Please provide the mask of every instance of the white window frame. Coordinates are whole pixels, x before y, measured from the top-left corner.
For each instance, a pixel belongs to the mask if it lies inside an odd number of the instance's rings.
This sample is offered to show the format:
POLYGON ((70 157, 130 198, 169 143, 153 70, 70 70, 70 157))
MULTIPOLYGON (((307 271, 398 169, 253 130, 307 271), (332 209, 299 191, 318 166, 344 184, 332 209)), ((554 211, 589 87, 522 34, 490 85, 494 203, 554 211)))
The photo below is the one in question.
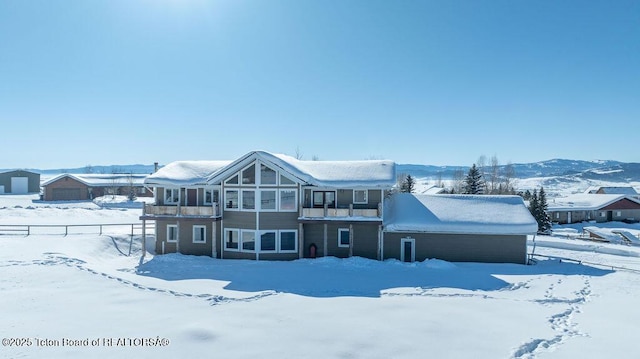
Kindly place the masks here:
POLYGON ((203 195, 203 203, 206 205, 211 205, 216 202, 213 202, 214 194, 216 192, 218 192, 218 200, 220 197, 220 195, 218 190, 216 189, 212 189, 204 188, 203 195), (213 200, 211 201, 207 201, 207 195, 208 191, 210 194, 210 198, 213 200))
POLYGON ((297 212, 298 210, 298 193, 297 189, 293 188, 288 188, 286 189, 281 189, 278 191, 277 198, 277 208, 279 212, 297 212), (283 209, 282 206, 282 192, 288 192, 293 190, 294 194, 294 208, 292 209, 283 209))
POLYGON ((621 217, 622 216, 622 212, 620 211, 616 211, 615 217, 616 216, 617 217, 621 217))
POLYGON ((259 198, 260 206, 259 210, 263 212, 274 212, 278 211, 279 207, 279 192, 277 189, 273 188, 268 188, 270 189, 264 188, 266 189, 261 189, 257 192, 259 192, 259 198), (265 192, 274 192, 274 208, 263 208, 263 202, 262 200, 264 191, 265 192))
POLYGON ((180 188, 165 188, 164 191, 164 204, 167 205, 167 204, 172 205, 176 205, 180 203, 180 197, 181 193, 180 192, 180 188), (177 199, 175 202, 174 199, 174 192, 177 192, 177 199), (171 194, 167 200, 167 192, 171 192, 171 194))
POLYGON ((368 191, 367 189, 361 190, 355 190, 354 188, 353 193, 353 203, 356 204, 368 204, 368 191), (356 192, 364 192, 364 201, 357 201, 356 198, 356 192))
POLYGON ((257 191, 254 189, 242 189, 240 198, 241 197, 239 201, 240 203, 239 207, 241 211, 247 211, 251 212, 256 211, 256 203, 258 200, 256 193, 257 191), (254 198, 253 204, 253 208, 244 208, 245 192, 253 192, 254 198))
POLYGON ((195 243, 200 244, 207 243, 207 233, 206 226, 204 225, 193 225, 192 230, 192 242, 195 243), (197 241, 196 239, 196 235, 197 231, 199 233, 201 232, 203 236, 202 240, 197 241))
POLYGON ((298 231, 296 230, 279 230, 277 234, 277 239, 276 237, 277 244, 277 248, 279 253, 297 253, 298 251, 298 231), (282 238, 281 237, 282 233, 294 233, 294 249, 292 250, 283 250, 281 247, 281 242, 282 238))
POLYGON ((166 241, 172 243, 176 243, 178 240, 178 226, 175 224, 168 224, 166 227, 166 241), (175 228, 175 239, 170 239, 170 232, 171 234, 170 228, 175 228))
POLYGON ((402 262, 406 262, 405 261, 404 255, 405 257, 404 246, 407 241, 408 242, 412 243, 411 259, 411 263, 415 262, 415 255, 416 249, 415 238, 409 237, 404 237, 406 238, 401 238, 400 249, 400 259, 402 262))
POLYGON ((606 212, 605 211, 601 211, 600 213, 600 217, 604 218, 605 216, 606 218, 606 212))
POLYGON ((239 248, 241 252, 256 253, 254 252, 259 251, 259 244, 258 231, 254 230, 240 230, 240 235, 239 248), (244 234, 246 233, 252 233, 254 237, 254 249, 252 250, 248 249, 244 249, 244 234))
POLYGON ((259 177, 259 183, 260 185, 271 186, 276 186, 278 185, 279 177, 279 171, 276 170, 264 163, 259 163, 259 167, 256 172, 260 173, 259 174, 258 179, 259 177), (274 172, 275 174, 273 183, 263 183, 262 180, 262 166, 263 166, 274 172))
POLYGON ((297 186, 297 185, 296 181, 292 180, 290 177, 285 175, 281 173, 279 173, 278 178, 278 183, 280 186, 287 187, 293 187, 297 186), (292 182, 293 183, 282 183, 282 177, 283 177, 292 182))
POLYGON ((241 248, 241 244, 240 229, 226 228, 225 227, 223 241, 224 239, 224 250, 229 251, 239 252, 241 248), (230 232, 234 234, 236 239, 236 243, 238 244, 238 248, 231 248, 227 246, 228 244, 228 235, 226 235, 230 232))
POLYGON ((241 170, 239 172, 239 182, 241 186, 245 186, 254 187, 258 185, 258 177, 259 179, 258 173, 259 171, 257 170, 258 166, 257 167, 258 162, 253 162, 241 170), (243 177, 244 172, 250 168, 252 166, 254 166, 253 175, 254 179, 254 183, 244 183, 244 175, 243 177))
POLYGON ((338 234, 337 243, 339 248, 349 248, 351 243, 351 237, 349 228, 338 228, 338 234), (341 239, 341 235, 344 231, 345 232, 348 234, 349 242, 348 244, 342 244, 341 239))
POLYGON ((224 184, 227 185, 238 186, 240 183, 240 173, 235 173, 235 174, 231 176, 224 181, 224 184), (235 177, 236 177, 237 175, 237 182, 235 183, 229 181, 235 177))
POLYGON ((278 253, 279 251, 279 231, 275 230, 261 230, 263 231, 258 231, 258 234, 260 245, 259 244, 260 249, 260 253, 278 253), (262 235, 266 234, 267 233, 273 233, 274 235, 274 249, 272 250, 264 250, 262 246, 262 235))
POLYGON ((241 202, 240 193, 238 189, 225 189, 224 192, 224 204, 223 206, 225 211, 239 211, 241 207, 241 202), (227 207, 228 202, 227 197, 227 193, 229 192, 235 192, 237 196, 236 202, 236 207, 234 208, 227 207))

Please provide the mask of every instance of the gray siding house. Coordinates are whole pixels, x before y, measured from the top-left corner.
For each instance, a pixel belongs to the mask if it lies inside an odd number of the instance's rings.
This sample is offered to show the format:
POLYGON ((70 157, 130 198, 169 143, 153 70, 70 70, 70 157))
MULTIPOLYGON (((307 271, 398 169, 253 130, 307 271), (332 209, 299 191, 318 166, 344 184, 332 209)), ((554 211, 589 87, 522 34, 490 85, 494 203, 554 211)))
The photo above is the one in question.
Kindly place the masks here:
POLYGON ((376 259, 380 258, 384 194, 395 185, 395 163, 386 160, 364 161, 301 161, 289 156, 259 151, 253 151, 234 161, 180 161, 169 164, 147 178, 144 183, 155 191, 155 203, 146 205, 141 219, 156 221, 156 253, 180 252, 186 254, 205 254, 216 258, 285 260, 326 256, 344 257, 358 255, 376 259))
POLYGON ((585 193, 581 194, 576 194, 561 198, 556 198, 549 202, 547 212, 553 222, 563 224, 580 222, 585 221, 605 222, 616 221, 636 221, 640 220, 640 200, 630 196, 622 194, 612 194, 585 193))
POLYGON ((40 174, 24 170, 13 170, 0 173, 0 194, 15 194, 40 193, 40 174))
POLYGON ((167 165, 145 179, 145 185, 153 189, 155 202, 144 206, 141 220, 155 222, 156 254, 177 253, 208 256, 224 259, 282 260, 328 256, 341 257, 357 256, 381 260, 394 258, 405 262, 435 258, 452 261, 506 262, 526 263, 526 237, 537 232, 537 224, 519 196, 477 196, 389 194, 396 183, 395 162, 385 160, 365 161, 302 161, 289 156, 259 151, 253 151, 234 161, 177 161, 167 165))

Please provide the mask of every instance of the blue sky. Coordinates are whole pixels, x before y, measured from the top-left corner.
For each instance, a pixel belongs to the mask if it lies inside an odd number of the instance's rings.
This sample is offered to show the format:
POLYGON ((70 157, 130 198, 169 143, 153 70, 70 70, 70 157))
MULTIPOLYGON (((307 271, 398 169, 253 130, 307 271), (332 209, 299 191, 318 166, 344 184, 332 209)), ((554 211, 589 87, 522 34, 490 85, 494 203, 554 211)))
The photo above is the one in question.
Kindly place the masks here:
POLYGON ((3 151, 0 168, 67 168, 87 165, 128 164, 204 159, 234 159, 255 148, 294 155, 297 149, 307 159, 351 159, 388 158, 400 163, 470 165, 481 155, 497 155, 501 162, 523 163, 554 158, 605 159, 639 162, 640 104, 640 1, 443 1, 248 0, 224 1, 181 0, 40 1, 0 0, 0 139, 3 151))

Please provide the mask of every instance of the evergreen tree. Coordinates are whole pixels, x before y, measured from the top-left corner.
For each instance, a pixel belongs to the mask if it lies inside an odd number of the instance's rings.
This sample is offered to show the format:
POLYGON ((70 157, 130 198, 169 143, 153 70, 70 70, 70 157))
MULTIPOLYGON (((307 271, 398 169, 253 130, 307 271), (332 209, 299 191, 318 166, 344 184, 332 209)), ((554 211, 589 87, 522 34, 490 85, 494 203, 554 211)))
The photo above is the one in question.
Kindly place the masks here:
POLYGON ((524 200, 530 200, 532 196, 532 194, 528 189, 524 192, 523 196, 524 200))
POLYGON ((535 218, 538 225, 538 233, 548 233, 551 229, 551 221, 546 211, 547 209, 546 194, 541 186, 540 192, 534 189, 534 191, 530 199, 529 209, 533 217, 535 218))
POLYGON ((412 176, 409 173, 402 182, 400 190, 400 192, 407 193, 413 193, 415 189, 415 181, 412 176))
POLYGON ((548 206, 546 198, 546 194, 542 186, 538 194, 539 220, 538 218, 539 230, 540 233, 548 233, 551 229, 552 225, 551 220, 547 212, 548 206))
POLYGON ((483 194, 484 182, 480 170, 473 164, 464 180, 464 194, 483 194))

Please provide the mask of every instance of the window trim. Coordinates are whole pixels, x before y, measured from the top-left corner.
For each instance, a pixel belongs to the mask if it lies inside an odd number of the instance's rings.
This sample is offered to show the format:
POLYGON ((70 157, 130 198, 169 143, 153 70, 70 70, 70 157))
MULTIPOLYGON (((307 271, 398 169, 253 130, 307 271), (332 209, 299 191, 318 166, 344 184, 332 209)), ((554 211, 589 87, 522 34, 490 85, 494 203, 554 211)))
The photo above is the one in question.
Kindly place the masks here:
POLYGON ((353 204, 368 204, 368 190, 366 189, 362 190, 358 190, 354 189, 352 193, 353 198, 353 204), (356 192, 364 192, 364 201, 356 201, 356 192))
POLYGON ((262 253, 278 253, 279 251, 279 231, 277 230, 261 230, 259 231, 255 231, 259 233, 260 242, 259 240, 260 244, 259 246, 260 248, 259 252, 262 253), (272 250, 263 250, 262 241, 262 236, 267 233, 273 233, 274 235, 274 249, 272 250))
POLYGON ((207 242, 207 232, 206 225, 193 225, 192 228, 192 243, 199 244, 206 244, 207 242), (197 228, 198 230, 202 229, 203 240, 201 241, 196 241, 196 232, 197 228))
POLYGON ((223 246, 225 251, 229 251, 240 252, 240 243, 241 245, 240 231, 239 229, 231 228, 225 228, 224 230, 224 234, 223 238, 224 244, 223 246), (235 233, 236 235, 236 243, 238 244, 238 248, 231 248, 227 246, 229 242, 228 241, 227 233, 229 233, 230 232, 235 233))
POLYGON ((299 231, 291 229, 293 230, 279 230, 277 234, 277 247, 278 253, 297 253, 298 251, 298 232, 299 231), (282 242, 281 244, 282 239, 281 234, 283 233, 294 233, 294 249, 292 250, 284 250, 281 248, 282 242))
POLYGON ((178 205, 180 202, 180 197, 181 193, 180 188, 176 188, 170 187, 168 188, 164 188, 164 198, 163 203, 166 205, 178 205), (175 201, 173 200, 174 196, 173 195, 177 190, 177 200, 175 201), (170 200, 167 199, 167 192, 170 191, 172 196, 168 196, 170 200))
POLYGON ((257 161, 253 162, 247 166, 241 169, 238 174, 239 176, 239 185, 242 186, 254 187, 258 185, 257 167, 257 161), (248 170, 252 165, 254 167, 253 172, 253 183, 245 183, 244 180, 244 172, 248 170))
POLYGON ((280 189, 278 190, 277 199, 278 203, 277 204, 277 211, 282 212, 297 212, 298 210, 298 192, 296 188, 288 188, 284 189, 280 189), (286 192, 287 191, 293 191, 294 195, 294 208, 292 209, 283 209, 282 206, 282 192, 286 192))
POLYGON ((166 242, 171 243, 177 243, 179 238, 178 231, 178 225, 176 224, 167 224, 166 227, 166 242), (176 239, 170 239, 170 235, 169 237, 170 232, 169 228, 175 228, 176 239))
POLYGON ((211 198, 212 200, 215 198, 214 193, 214 192, 218 192, 218 202, 220 197, 219 190, 217 189, 212 189, 204 188, 203 193, 203 203, 206 205, 213 205, 211 204, 216 203, 215 201, 207 201, 207 192, 211 192, 211 198))
POLYGON ((337 243, 339 248, 349 248, 351 244, 351 236, 349 228, 338 228, 338 243, 337 243), (349 236, 349 243, 347 244, 346 245, 341 243, 341 233, 342 233, 346 231, 349 236))
POLYGON ((244 189, 244 188, 240 191, 241 193, 240 200, 239 198, 240 205, 239 207, 241 211, 254 212, 256 211, 256 204, 257 200, 256 195, 256 190, 254 189, 244 189), (245 202, 244 204, 245 196, 245 192, 253 192, 253 208, 245 208, 245 202))
POLYGON ((259 247, 258 243, 259 243, 257 235, 256 230, 245 230, 241 229, 240 232, 240 236, 239 247, 241 252, 251 253, 255 253, 259 250, 258 246, 259 247), (244 234, 246 233, 252 233, 254 237, 254 249, 252 250, 248 249, 244 250, 244 234))
POLYGON ((279 191, 275 188, 264 188, 258 190, 259 194, 259 198, 260 206, 259 211, 264 212, 277 212, 279 209, 279 191), (273 192, 275 193, 274 202, 274 208, 263 208, 263 192, 273 192))
POLYGON ((296 181, 292 180, 289 176, 284 175, 283 173, 279 172, 278 179, 278 185, 284 187, 293 187, 297 186, 297 185, 296 181), (283 177, 292 182, 293 183, 282 183, 282 177, 283 177))
POLYGON ((265 163, 264 162, 260 162, 256 172, 260 173, 259 174, 258 179, 259 177, 259 181, 257 181, 256 185, 273 186, 277 186, 279 181, 279 171, 269 166, 265 163), (274 172, 274 182, 272 183, 265 183, 261 180, 263 180, 262 175, 263 173, 262 168, 263 166, 270 170, 274 172))
POLYGON ((238 189, 225 189, 224 198, 224 206, 223 206, 225 211, 239 211, 241 202, 240 193, 238 189), (227 197, 227 192, 235 192, 237 200, 236 198, 237 204, 236 202, 236 207, 228 207, 227 204, 228 204, 227 197))

